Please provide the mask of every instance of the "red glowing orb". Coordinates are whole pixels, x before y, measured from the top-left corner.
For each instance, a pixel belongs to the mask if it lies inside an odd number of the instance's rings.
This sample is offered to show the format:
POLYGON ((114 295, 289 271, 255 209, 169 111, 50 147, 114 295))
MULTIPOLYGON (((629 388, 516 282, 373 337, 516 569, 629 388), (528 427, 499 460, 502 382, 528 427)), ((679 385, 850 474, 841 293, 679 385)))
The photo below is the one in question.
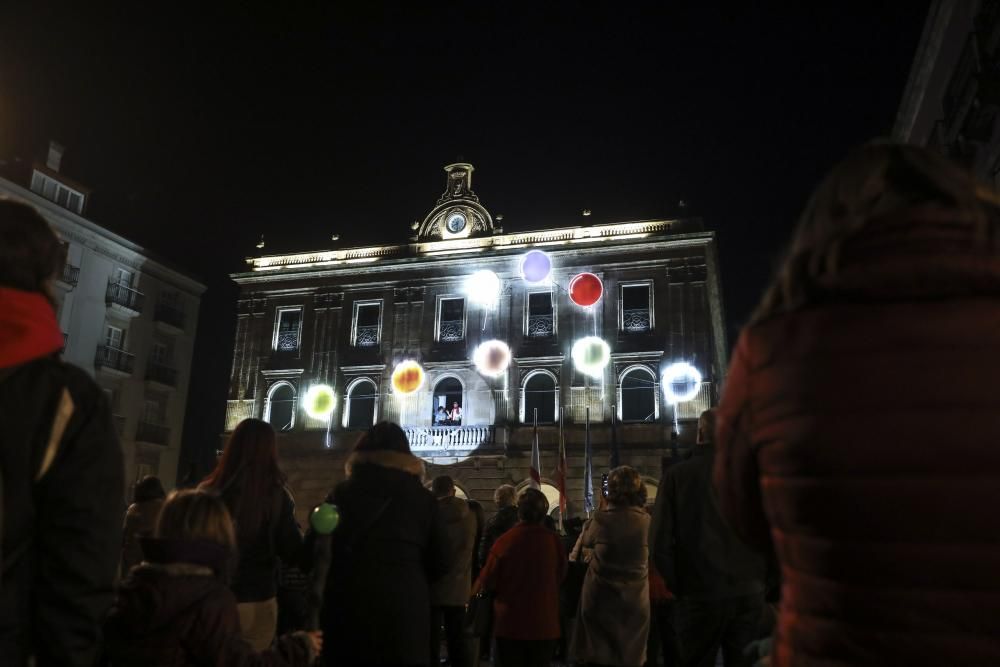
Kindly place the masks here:
POLYGON ((569 295, 571 300, 576 304, 582 307, 587 307, 592 306, 600 300, 603 294, 603 285, 600 279, 595 275, 591 273, 580 273, 573 277, 569 284, 569 295))

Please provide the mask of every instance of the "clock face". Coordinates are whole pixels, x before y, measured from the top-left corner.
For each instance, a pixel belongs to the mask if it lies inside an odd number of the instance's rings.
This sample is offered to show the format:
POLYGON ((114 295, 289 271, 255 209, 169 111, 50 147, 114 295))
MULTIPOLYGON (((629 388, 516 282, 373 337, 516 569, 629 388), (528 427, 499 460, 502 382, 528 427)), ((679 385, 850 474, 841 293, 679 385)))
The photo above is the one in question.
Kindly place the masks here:
POLYGON ((451 234, 457 234, 465 229, 467 222, 465 216, 461 213, 452 213, 447 220, 446 227, 451 234))

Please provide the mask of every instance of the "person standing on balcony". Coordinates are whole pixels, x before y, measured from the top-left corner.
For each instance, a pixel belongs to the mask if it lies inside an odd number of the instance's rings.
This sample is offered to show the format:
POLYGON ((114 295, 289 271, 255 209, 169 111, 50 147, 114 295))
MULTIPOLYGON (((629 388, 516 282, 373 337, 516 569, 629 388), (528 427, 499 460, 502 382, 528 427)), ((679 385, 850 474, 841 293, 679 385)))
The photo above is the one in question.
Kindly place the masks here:
POLYGON ((52 228, 31 206, 0 198, 0 479, 2 491, 0 546, 0 665, 15 667, 27 665, 92 666, 97 655, 100 621, 113 600, 112 587, 119 560, 124 479, 123 455, 105 394, 86 372, 58 359, 64 340, 55 315, 52 287, 65 262, 65 252, 52 228))
POLYGON ((294 501, 285 486, 285 476, 278 466, 275 433, 271 425, 259 419, 244 419, 234 430, 214 471, 201 483, 200 488, 214 491, 220 494, 232 516, 236 527, 240 558, 231 586, 237 599, 241 630, 245 639, 258 651, 268 648, 274 639, 277 627, 277 581, 278 559, 288 564, 297 563, 303 540, 294 516, 294 501))
POLYGON ((461 425, 462 421, 462 409, 457 401, 453 403, 453 406, 449 414, 449 419, 452 425, 461 425))

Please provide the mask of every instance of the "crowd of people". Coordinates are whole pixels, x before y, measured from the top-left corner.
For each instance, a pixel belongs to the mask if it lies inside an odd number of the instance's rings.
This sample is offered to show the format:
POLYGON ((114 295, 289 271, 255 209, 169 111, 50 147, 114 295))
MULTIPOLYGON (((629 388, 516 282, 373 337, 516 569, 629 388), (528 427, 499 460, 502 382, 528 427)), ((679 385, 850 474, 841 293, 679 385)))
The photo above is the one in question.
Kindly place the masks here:
POLYGON ((299 527, 278 461, 274 430, 263 421, 248 418, 232 434, 216 467, 200 484, 167 494, 156 478, 142 479, 122 520, 123 458, 104 395, 86 373, 58 360, 62 339, 53 310, 50 284, 64 263, 60 241, 33 208, 0 200, 0 463, 2 538, 0 545, 0 665, 327 665, 438 666, 444 649, 452 667, 476 666, 484 657, 500 667, 570 664, 640 667, 646 665, 747 665, 1000 665, 1000 478, 1000 405, 995 405, 993 319, 1000 321, 1000 199, 938 154, 907 146, 873 143, 854 152, 826 178, 810 200, 778 275, 737 343, 719 408, 702 413, 690 456, 667 467, 651 508, 639 473, 627 465, 610 470, 600 507, 584 521, 566 519, 562 533, 554 529, 547 498, 535 487, 499 486, 488 520, 481 504, 457 498, 453 479, 440 475, 425 486, 426 470, 397 424, 379 422, 360 439, 327 500, 339 509, 340 523, 329 537, 299 527), (316 609, 300 609, 309 585, 322 592, 316 609))

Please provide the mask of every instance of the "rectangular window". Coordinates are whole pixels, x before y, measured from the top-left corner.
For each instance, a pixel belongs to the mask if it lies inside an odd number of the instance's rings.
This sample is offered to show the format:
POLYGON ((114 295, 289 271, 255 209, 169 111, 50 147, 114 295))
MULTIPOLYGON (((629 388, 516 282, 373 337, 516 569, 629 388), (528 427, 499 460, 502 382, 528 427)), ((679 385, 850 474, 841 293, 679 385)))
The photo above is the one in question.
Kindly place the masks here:
POLYGON ((527 294, 527 311, 526 334, 528 338, 549 338, 555 335, 555 316, 551 291, 543 292, 535 292, 527 294))
POLYGON ((302 311, 301 307, 278 309, 274 340, 274 350, 281 352, 288 352, 297 351, 300 345, 302 322, 302 311))
POLYGON ((442 342, 455 342, 465 340, 465 297, 446 297, 439 300, 438 311, 438 340, 442 342))
POLYGON ((652 330, 651 291, 650 284, 625 285, 621 286, 621 330, 630 333, 646 332, 652 330))
POLYGON ((142 420, 142 421, 153 424, 162 424, 163 422, 161 403, 154 399, 145 399, 142 420))
POLYGON ((371 301, 369 302, 355 302, 354 309, 354 327, 352 335, 353 345, 359 347, 376 347, 380 341, 381 313, 382 301, 371 301))
POLYGON ((58 186, 56 190, 56 203, 65 208, 68 206, 69 190, 63 187, 58 186))
POLYGON ((124 349, 125 333, 123 329, 107 324, 105 334, 105 346, 109 348, 121 350, 124 349))
POLYGON ((131 287, 133 276, 132 272, 122 268, 116 268, 113 277, 113 283, 127 287, 131 287))
POLYGON ((150 359, 154 365, 169 365, 169 352, 168 347, 166 344, 158 342, 154 342, 152 346, 150 359))
POLYGON ((79 214, 82 213, 82 198, 81 194, 70 192, 67 208, 79 214))

